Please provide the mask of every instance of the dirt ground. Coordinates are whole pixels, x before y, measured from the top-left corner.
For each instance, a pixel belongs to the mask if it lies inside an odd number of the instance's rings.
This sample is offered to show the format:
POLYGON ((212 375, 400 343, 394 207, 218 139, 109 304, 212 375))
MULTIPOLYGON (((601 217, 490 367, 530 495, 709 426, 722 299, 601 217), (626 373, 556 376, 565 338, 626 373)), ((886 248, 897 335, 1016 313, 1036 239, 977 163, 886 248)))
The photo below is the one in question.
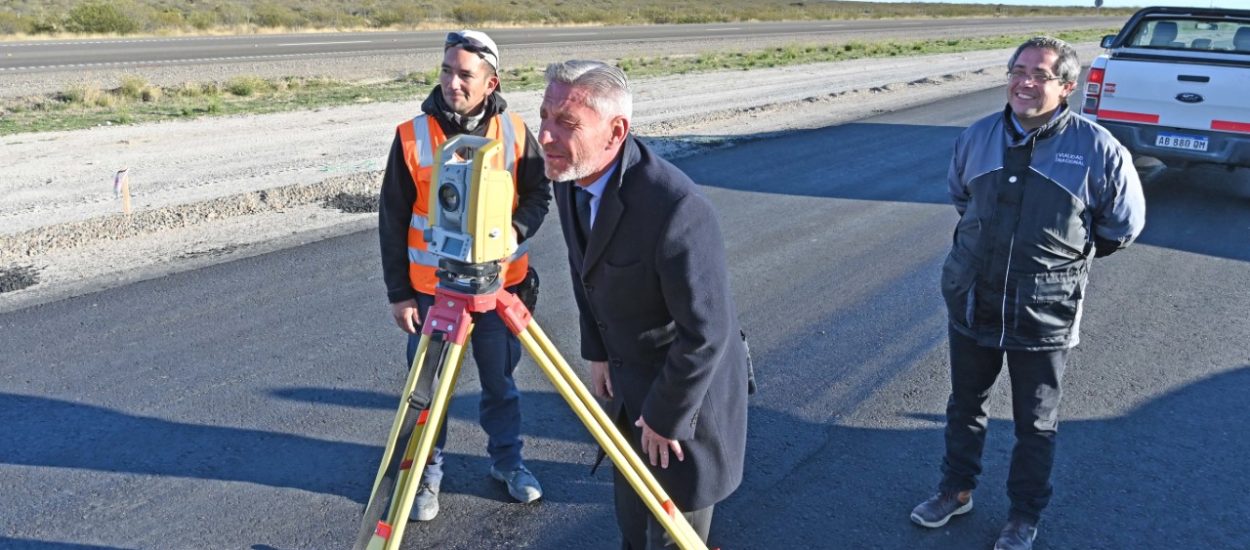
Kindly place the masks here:
MULTIPOLYGON (((0 312, 369 228, 375 223, 375 197, 396 125, 416 114, 426 90, 414 90, 414 101, 369 104, 278 114, 217 118, 72 131, 13 135, 0 138, 4 161, 0 165, 0 312), (127 168, 133 212, 122 214, 122 199, 114 191, 114 175, 127 168)), ((788 131, 827 126, 1000 85, 1010 49, 904 58, 878 59, 656 78, 634 82, 635 131, 671 158, 788 131)), ((511 107, 536 129, 540 91, 504 93, 511 107)), ((1094 45, 1083 45, 1080 56, 1087 61, 1099 51, 1094 45)))

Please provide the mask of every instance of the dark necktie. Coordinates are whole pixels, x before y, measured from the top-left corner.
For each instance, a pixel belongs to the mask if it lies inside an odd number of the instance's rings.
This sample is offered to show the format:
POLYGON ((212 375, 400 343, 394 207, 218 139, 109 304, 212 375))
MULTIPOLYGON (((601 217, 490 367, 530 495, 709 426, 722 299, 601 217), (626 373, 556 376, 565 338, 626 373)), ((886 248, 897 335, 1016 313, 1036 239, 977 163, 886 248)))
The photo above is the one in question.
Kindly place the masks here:
POLYGON ((580 187, 576 187, 576 192, 575 199, 578 224, 585 242, 588 243, 591 232, 591 206, 590 204, 593 194, 580 187))

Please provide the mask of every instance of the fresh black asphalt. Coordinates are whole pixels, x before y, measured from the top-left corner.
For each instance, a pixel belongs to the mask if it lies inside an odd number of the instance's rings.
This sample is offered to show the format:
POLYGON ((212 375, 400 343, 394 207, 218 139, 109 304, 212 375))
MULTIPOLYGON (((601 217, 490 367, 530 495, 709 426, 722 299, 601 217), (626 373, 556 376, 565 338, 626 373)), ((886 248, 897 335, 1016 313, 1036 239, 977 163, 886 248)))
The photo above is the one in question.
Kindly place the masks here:
MULTIPOLYGON (((0 547, 37 549, 170 548, 325 549, 351 545, 403 381, 403 337, 388 319, 374 233, 368 231, 0 315, 0 547)), ((951 143, 961 127, 1003 105, 1000 88, 840 126, 760 139, 679 161, 719 208, 739 310, 754 352, 761 391, 751 399, 747 478, 735 495, 718 507, 712 543, 725 549, 822 548, 988 549, 1008 510, 1004 487, 1012 439, 1007 395, 1001 382, 992 399, 986 470, 973 513, 935 531, 917 528, 906 515, 937 483, 946 378, 945 316, 936 282, 956 217, 944 194, 951 143)), ((1041 525, 1038 549, 1249 548, 1250 530, 1246 396, 1250 387, 1250 178, 1211 169, 1168 174, 1147 186, 1148 226, 1135 247, 1094 264, 1081 345, 1071 357, 1061 415, 1055 497, 1041 525)), ((484 437, 476 426, 475 374, 468 364, 450 413, 452 438, 439 518, 408 527, 404 548, 617 548, 608 471, 589 476, 594 444, 529 359, 520 366, 527 463, 545 486, 545 499, 533 505, 515 505, 487 474, 484 437)), ((533 243, 533 261, 544 277, 536 319, 578 367, 576 322, 555 215, 533 243)))

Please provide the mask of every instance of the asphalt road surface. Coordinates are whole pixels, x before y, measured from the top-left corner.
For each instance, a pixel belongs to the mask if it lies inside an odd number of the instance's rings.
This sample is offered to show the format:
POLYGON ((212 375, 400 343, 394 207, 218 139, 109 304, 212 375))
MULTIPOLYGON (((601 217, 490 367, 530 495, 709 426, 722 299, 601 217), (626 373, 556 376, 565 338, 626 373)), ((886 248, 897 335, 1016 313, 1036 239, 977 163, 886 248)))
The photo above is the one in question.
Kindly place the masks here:
MULTIPOLYGON (((388 318, 373 232, 361 233, 0 315, 0 547, 41 549, 128 548, 344 549, 352 542, 403 380, 403 338, 388 318)), ((755 356, 761 391, 751 399, 747 479, 732 497, 717 507, 711 543, 722 548, 989 548, 1008 511, 1004 487, 1012 440, 1005 384, 994 390, 984 475, 973 513, 937 530, 918 529, 906 516, 938 482, 946 376, 945 314, 936 283, 956 216, 946 199, 944 178, 951 142, 962 126, 1002 106, 1002 90, 991 90, 855 123, 751 142, 680 161, 720 209, 738 304, 755 356)), ((1148 186, 1149 225, 1135 247, 1095 263, 1080 346, 1072 355, 1066 382, 1052 505, 1043 519, 1038 549, 1250 548, 1247 398, 1250 384, 1250 178, 1211 170, 1166 176, 1148 186)), ((594 445, 529 359, 520 367, 527 463, 545 486, 545 498, 532 505, 511 504, 502 486, 488 478, 484 436, 476 425, 475 374, 468 364, 451 411, 451 440, 439 518, 408 527, 404 548, 617 548, 608 471, 589 476, 594 445)), ((536 317, 562 351, 576 353, 576 322, 554 215, 532 245, 544 285, 536 317)))
MULTIPOLYGON (((0 42, 0 73, 53 71, 80 68, 113 68, 301 58, 306 59, 343 55, 412 53, 438 53, 445 31, 333 33, 207 37, 0 42)), ((729 39, 743 41, 761 37, 822 38, 913 38, 919 36, 973 36, 1020 33, 1021 19, 984 18, 980 19, 936 19, 873 20, 598 27, 519 28, 490 30, 492 36, 506 53, 525 47, 559 48, 565 51, 576 51, 579 47, 617 43, 663 44, 674 41, 695 43, 729 39)), ((1030 29, 1065 29, 1120 26, 1123 17, 1041 17, 1026 19, 1030 29)))

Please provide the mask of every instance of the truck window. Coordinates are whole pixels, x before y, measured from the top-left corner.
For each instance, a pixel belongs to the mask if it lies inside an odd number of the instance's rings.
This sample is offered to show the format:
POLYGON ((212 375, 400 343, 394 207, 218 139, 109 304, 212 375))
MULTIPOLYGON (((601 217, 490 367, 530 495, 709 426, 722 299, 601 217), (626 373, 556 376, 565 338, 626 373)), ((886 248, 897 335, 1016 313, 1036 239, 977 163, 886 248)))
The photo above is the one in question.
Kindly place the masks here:
POLYGON ((1250 53, 1250 24, 1218 20, 1190 18, 1159 18, 1144 20, 1134 32, 1128 43, 1129 47, 1152 49, 1241 52, 1250 53))

